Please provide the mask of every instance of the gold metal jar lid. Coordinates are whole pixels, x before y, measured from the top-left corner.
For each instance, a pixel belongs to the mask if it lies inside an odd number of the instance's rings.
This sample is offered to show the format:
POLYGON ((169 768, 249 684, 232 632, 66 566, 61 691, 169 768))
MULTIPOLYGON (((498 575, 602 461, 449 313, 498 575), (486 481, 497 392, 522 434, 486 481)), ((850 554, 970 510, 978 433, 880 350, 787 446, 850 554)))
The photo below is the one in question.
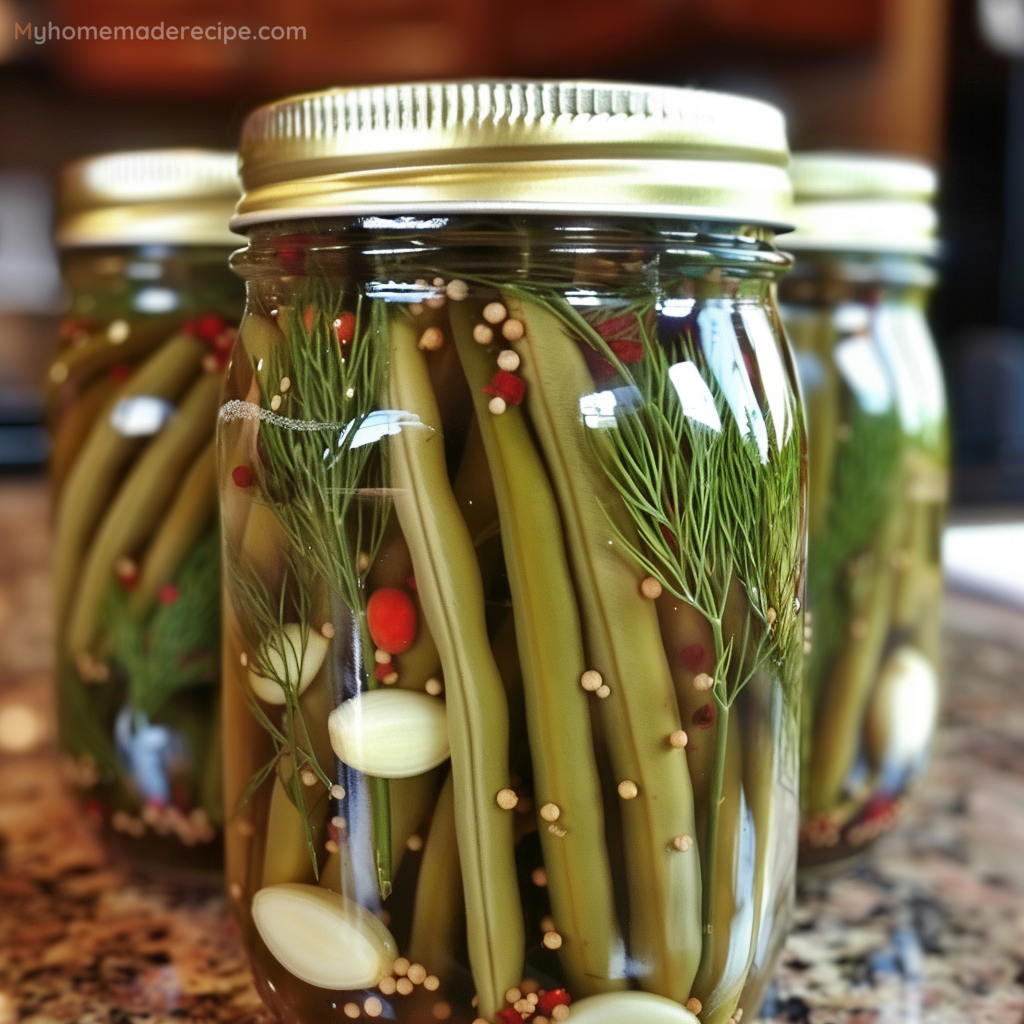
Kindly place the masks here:
POLYGON ((921 162, 901 158, 833 152, 795 154, 790 168, 794 192, 794 207, 791 218, 797 229, 785 239, 785 248, 808 250, 881 252, 929 255, 936 253, 937 214, 932 204, 937 190, 937 177, 933 168, 921 162))
POLYGON ((243 240, 229 230, 229 221, 240 192, 236 153, 183 148, 105 154, 80 160, 65 167, 60 179, 57 241, 61 247, 155 244, 237 246, 243 240))
POLYGON ((785 223, 791 192, 784 116, 775 107, 752 99, 691 89, 594 82, 530 81, 475 81, 335 89, 289 98, 255 110, 245 122, 240 145, 240 170, 244 191, 231 227, 240 232, 260 223, 313 216, 422 215, 449 213, 619 214, 706 219, 779 226, 785 223))

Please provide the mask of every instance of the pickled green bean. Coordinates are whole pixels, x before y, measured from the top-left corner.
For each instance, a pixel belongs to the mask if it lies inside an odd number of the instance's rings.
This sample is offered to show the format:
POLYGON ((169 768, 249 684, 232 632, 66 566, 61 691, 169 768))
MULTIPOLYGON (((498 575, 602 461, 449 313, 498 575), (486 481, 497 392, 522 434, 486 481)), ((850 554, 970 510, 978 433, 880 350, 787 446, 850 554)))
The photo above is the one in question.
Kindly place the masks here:
POLYGON ((130 596, 129 607, 133 615, 140 620, 152 609, 161 586, 172 581, 185 558, 215 520, 217 512, 216 463, 216 444, 212 439, 198 456, 185 477, 176 497, 154 536, 141 564, 138 581, 130 596))
POLYGON ((204 374, 184 398, 177 412, 141 456, 115 497, 97 532, 83 566, 79 584, 69 612, 65 643, 72 656, 88 651, 94 640, 103 594, 113 576, 113 567, 118 557, 131 554, 149 538, 157 524, 157 519, 174 493, 186 468, 209 437, 219 399, 221 380, 219 374, 204 374))
POLYGON ((812 813, 831 811, 840 798, 859 746, 865 707, 878 671, 890 626, 894 597, 891 568, 894 546, 904 520, 904 510, 898 507, 890 510, 880 528, 877 541, 873 547, 866 580, 860 581, 847 636, 838 652, 821 700, 822 711, 814 725, 812 764, 809 776, 808 810, 812 813))
POLYGON ((59 403, 60 390, 70 386, 77 392, 92 381, 97 375, 118 363, 130 363, 144 357, 173 334, 179 325, 176 317, 160 317, 123 321, 129 328, 128 336, 120 342, 112 341, 106 327, 93 332, 89 340, 82 345, 60 351, 50 369, 45 397, 47 408, 52 412, 59 403))
POLYGON ((527 407, 550 471, 566 532, 583 619, 589 665, 600 673, 612 694, 596 701, 616 777, 636 782, 639 795, 621 805, 629 882, 632 957, 644 967, 638 981, 644 989, 685 1003, 701 956, 701 881, 696 844, 683 853, 672 848, 675 837, 695 837, 694 800, 684 753, 670 745, 669 738, 681 725, 667 658, 662 647, 655 607, 640 591, 642 574, 625 559, 611 539, 633 531, 620 501, 596 464, 578 412, 579 398, 595 389, 582 354, 553 315, 534 303, 506 297, 510 315, 524 322, 526 333, 516 345, 527 386, 527 407))
POLYGON ((445 979, 456 962, 458 942, 465 918, 458 844, 456 837, 455 801, 453 777, 450 772, 443 785, 435 807, 418 875, 409 948, 409 958, 423 965, 433 974, 445 979))
POLYGON ((420 599, 440 654, 445 676, 458 845, 466 910, 470 965, 477 988, 480 1015, 490 1020, 504 1005, 504 993, 522 979, 525 938, 514 860, 512 815, 497 804, 497 794, 509 786, 507 706, 503 687, 490 650, 485 619, 483 590, 472 540, 461 516, 447 477, 440 416, 430 384, 426 361, 411 323, 398 314, 388 320, 391 364, 389 407, 418 416, 419 424, 404 427, 391 441, 391 461, 396 511, 412 554, 420 599))
MULTIPOLYGON (((106 420, 97 423, 69 475, 56 513, 54 565, 55 601, 58 624, 65 621, 72 600, 81 563, 93 533, 104 514, 126 468, 150 439, 123 436, 106 420)), ((197 375, 206 348, 199 340, 182 335, 167 342, 124 384, 114 397, 116 401, 144 395, 174 402, 197 375)))
MULTIPOLYGON (((582 630, 554 493, 522 412, 513 406, 497 417, 488 411, 488 396, 482 391, 495 372, 494 353, 473 340, 473 326, 481 320, 479 303, 453 303, 450 315, 456 346, 472 391, 498 504, 503 549, 512 597, 524 687, 536 801, 551 813, 539 827, 554 921, 563 940, 559 953, 574 992, 584 995, 626 987, 623 952, 614 913, 614 896, 604 838, 603 809, 586 694, 579 682, 587 666, 583 649, 582 630)), ((662 854, 666 857, 670 834, 662 839, 662 854)))
POLYGON ((63 412, 54 428, 49 464, 49 472, 54 502, 58 503, 65 483, 94 426, 100 417, 108 415, 114 396, 122 384, 112 377, 107 377, 77 396, 70 408, 63 412))

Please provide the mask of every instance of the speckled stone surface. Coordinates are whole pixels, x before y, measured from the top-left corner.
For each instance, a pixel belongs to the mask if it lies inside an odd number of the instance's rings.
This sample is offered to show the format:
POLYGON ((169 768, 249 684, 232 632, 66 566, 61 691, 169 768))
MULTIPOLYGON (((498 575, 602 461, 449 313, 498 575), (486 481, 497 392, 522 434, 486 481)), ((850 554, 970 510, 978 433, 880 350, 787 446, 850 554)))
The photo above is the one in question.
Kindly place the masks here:
MULTIPOLYGON (((948 600, 947 705, 933 768, 902 824, 845 874, 806 880, 765 1020, 813 1024, 1024 1024, 1024 614, 961 597, 948 600)), ((145 1021, 270 1022, 259 1003, 220 894, 210 884, 141 874, 111 863, 60 779, 53 750, 46 497, 40 483, 0 482, 0 1022, 126 1024, 145 1021), (38 725, 23 750, 3 750, 11 708, 23 724, 27 708, 38 725)))

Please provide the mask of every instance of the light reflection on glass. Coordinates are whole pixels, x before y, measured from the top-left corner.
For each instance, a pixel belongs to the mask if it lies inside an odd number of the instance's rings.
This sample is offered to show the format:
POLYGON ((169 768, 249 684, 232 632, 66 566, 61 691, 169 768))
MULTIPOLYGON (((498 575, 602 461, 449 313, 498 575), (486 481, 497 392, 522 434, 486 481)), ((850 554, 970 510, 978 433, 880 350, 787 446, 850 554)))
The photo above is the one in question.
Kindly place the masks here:
POLYGON ((753 391, 732 320, 731 309, 717 305, 707 305, 698 313, 698 322, 703 348, 708 365, 723 392, 741 435, 754 440, 762 463, 767 463, 769 447, 766 423, 753 391))
POLYGON ((635 409, 642 401, 639 391, 631 386, 589 394, 581 397, 579 404, 584 423, 590 429, 607 429, 616 427, 615 408, 635 409))
POLYGON ((669 376, 686 416, 709 427, 717 432, 721 431, 722 424, 712 395, 697 366, 689 360, 672 365, 669 369, 669 376))
POLYGON ((944 422, 944 385, 942 373, 924 317, 919 310, 896 304, 884 303, 879 307, 876 319, 876 330, 880 345, 890 361, 897 381, 897 397, 904 426, 910 433, 940 433, 944 422))
MULTIPOLYGON (((369 413, 361 422, 356 430, 349 448, 355 449, 375 442, 386 436, 397 434, 406 426, 423 426, 422 422, 417 414, 396 410, 376 410, 369 413)), ((342 446, 356 423, 353 421, 345 425, 339 436, 338 447, 342 446)))
POLYGON ((141 395, 121 399, 110 412, 109 424, 116 432, 125 437, 145 437, 157 434, 175 413, 175 406, 167 400, 153 396, 141 395))
POLYGON ((691 298, 677 298, 675 299, 667 299, 662 302, 659 308, 659 312, 664 316, 676 318, 684 318, 690 316, 695 305, 695 299, 691 298))
POLYGON ((776 446, 780 449, 786 444, 793 430, 795 419, 792 408, 790 387, 772 326, 763 307, 742 306, 740 314, 747 336, 753 347, 775 433, 776 446))
POLYGON ((177 308, 180 300, 178 293, 171 289, 159 287, 147 287, 138 291, 132 300, 132 305, 137 311, 148 314, 161 314, 171 312, 177 308))
POLYGON ((837 368, 856 397, 859 405, 867 412, 874 415, 880 415, 892 407, 894 396, 881 358, 873 343, 867 338, 861 336, 842 340, 836 344, 833 351, 833 359, 837 368))

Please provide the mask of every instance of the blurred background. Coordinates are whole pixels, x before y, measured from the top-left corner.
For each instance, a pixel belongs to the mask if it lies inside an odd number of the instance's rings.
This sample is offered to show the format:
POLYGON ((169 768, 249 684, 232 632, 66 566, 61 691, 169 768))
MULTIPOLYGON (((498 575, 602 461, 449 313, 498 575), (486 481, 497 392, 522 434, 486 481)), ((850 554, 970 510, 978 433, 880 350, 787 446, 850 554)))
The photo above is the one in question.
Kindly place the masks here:
POLYGON ((50 240, 54 174, 70 158, 102 151, 173 145, 232 146, 245 113, 256 103, 293 92, 337 84, 489 75, 590 76, 717 88, 763 97, 786 110, 794 149, 831 148, 886 151, 936 162, 941 172, 942 278, 931 314, 947 372, 955 419, 957 504, 990 508, 1024 501, 1024 0, 642 0, 334 0, 205 0, 0 0, 0 462, 35 464, 45 452, 35 395, 50 354, 62 301, 57 262, 50 240), (205 39, 62 39, 65 26, 208 25, 205 39), (225 41, 224 26, 266 26, 282 38, 225 41))

